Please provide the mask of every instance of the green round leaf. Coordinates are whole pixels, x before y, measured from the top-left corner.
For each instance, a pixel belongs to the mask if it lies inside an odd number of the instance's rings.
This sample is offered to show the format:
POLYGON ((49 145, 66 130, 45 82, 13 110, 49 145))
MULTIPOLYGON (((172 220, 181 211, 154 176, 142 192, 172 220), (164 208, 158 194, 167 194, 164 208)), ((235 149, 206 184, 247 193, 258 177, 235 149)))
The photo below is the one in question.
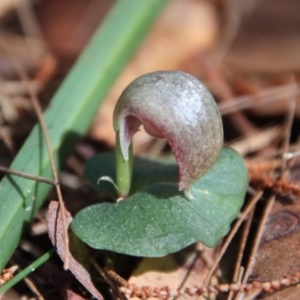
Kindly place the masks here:
MULTIPOLYGON (((155 183, 168 182, 176 184, 179 176, 177 163, 176 165, 174 161, 162 160, 155 160, 147 158, 138 157, 134 157, 133 166, 132 183, 130 193, 130 195, 145 187, 155 183)), ((115 153, 108 152, 106 153, 98 154, 89 159, 85 165, 84 170, 84 177, 92 186, 117 200, 118 196, 117 193, 113 185, 109 182, 104 180, 98 181, 102 176, 108 176, 115 180, 116 176, 115 153)))
MULTIPOLYGON (((140 174, 139 185, 143 187, 137 192, 119 203, 102 203, 85 208, 76 215, 72 223, 72 229, 77 236, 90 246, 97 249, 104 249, 136 256, 158 257, 177 251, 194 242, 200 241, 212 248, 229 230, 231 222, 235 219, 243 203, 248 183, 247 172, 242 158, 233 150, 224 148, 215 165, 199 180, 193 185, 192 190, 193 199, 189 199, 184 193, 178 191, 178 186, 174 182, 174 165, 163 165, 159 162, 153 162, 152 168, 144 169, 145 173, 142 176, 142 169, 137 168, 134 174, 140 174), (153 180, 151 185, 147 186, 143 185, 143 179, 147 178, 153 180), (158 183, 153 178, 163 181, 158 183), (167 173, 171 177, 164 177, 167 173)), ((147 161, 144 167, 151 163, 147 161)))

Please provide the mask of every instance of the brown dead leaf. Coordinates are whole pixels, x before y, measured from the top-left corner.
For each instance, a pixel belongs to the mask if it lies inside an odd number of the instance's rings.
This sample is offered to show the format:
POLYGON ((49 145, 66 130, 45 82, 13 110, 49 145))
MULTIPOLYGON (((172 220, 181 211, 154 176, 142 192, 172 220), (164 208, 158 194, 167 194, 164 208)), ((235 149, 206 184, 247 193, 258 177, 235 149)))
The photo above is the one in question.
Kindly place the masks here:
MULTIPOLYGON (((70 242, 69 246, 70 250, 70 256, 69 269, 77 279, 92 295, 98 299, 103 300, 102 296, 93 284, 89 272, 88 273, 89 265, 89 253, 84 243, 75 236, 69 228, 69 238, 70 242)), ((63 232, 63 226, 61 218, 61 212, 57 201, 51 201, 49 205, 47 217, 48 225, 48 232, 52 243, 56 248, 58 254, 63 261, 65 254, 65 248, 63 232)), ((72 222, 72 217, 70 213, 66 211, 66 220, 68 225, 72 222)))
MULTIPOLYGON (((115 144, 115 136, 112 125, 112 117, 115 104, 123 89, 133 80, 137 77, 143 74, 159 70, 171 70, 182 69, 184 64, 187 59, 194 56, 202 49, 206 49, 211 47, 217 35, 217 19, 213 4, 207 1, 183 0, 172 0, 169 4, 165 11, 154 25, 145 41, 113 87, 94 122, 90 134, 93 138, 104 141, 111 145, 115 144)), ((139 132, 136 138, 141 140, 145 140, 145 133, 139 132)))
POLYGON ((239 73, 234 75, 235 77, 231 79, 231 83, 235 92, 240 95, 249 95, 253 99, 249 98, 252 104, 249 108, 250 111, 256 115, 263 116, 272 116, 281 115, 290 109, 291 99, 295 98, 296 104, 295 113, 296 117, 300 117, 300 100, 298 88, 292 83, 298 82, 299 78, 294 74, 290 72, 283 72, 285 73, 275 74, 271 76, 269 74, 263 75, 259 74, 249 74, 247 75, 239 73))

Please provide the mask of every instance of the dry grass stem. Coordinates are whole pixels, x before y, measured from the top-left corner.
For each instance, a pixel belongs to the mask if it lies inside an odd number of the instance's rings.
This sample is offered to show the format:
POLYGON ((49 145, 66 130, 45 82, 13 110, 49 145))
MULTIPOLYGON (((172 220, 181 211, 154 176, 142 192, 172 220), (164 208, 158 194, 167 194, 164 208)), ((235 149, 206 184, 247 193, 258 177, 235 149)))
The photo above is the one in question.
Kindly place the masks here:
POLYGON ((33 175, 32 175, 25 173, 17 171, 7 168, 0 166, 0 171, 6 174, 10 174, 14 175, 31 180, 37 181, 52 185, 56 185, 58 183, 54 180, 52 180, 44 177, 33 175))
POLYGON ((285 153, 282 155, 286 158, 285 159, 289 160, 300 156, 300 151, 298 151, 294 152, 285 153))
MULTIPOLYGON (((267 201, 266 207, 261 219, 258 229, 255 236, 253 244, 251 249, 249 258, 247 266, 246 266, 242 282, 242 284, 246 284, 247 281, 252 270, 253 266, 255 262, 255 257, 263 234, 264 228, 272 208, 276 197, 272 194, 267 201)), ((235 299, 239 299, 240 293, 238 293, 235 299)))
MULTIPOLYGON (((233 282, 240 283, 242 282, 242 278, 244 273, 244 269, 241 265, 242 260, 247 241, 249 234, 250 229, 253 219, 254 214, 254 210, 255 209, 251 210, 245 223, 242 233, 242 235, 238 251, 238 254, 233 275, 233 282)), ((231 291, 228 296, 227 300, 231 300, 233 295, 233 292, 231 291)))
MULTIPOLYGON (((28 91, 27 86, 24 82, 20 81, 7 80, 3 81, 2 83, 1 81, 1 94, 3 94, 7 96, 26 95, 28 91)), ((28 85, 36 93, 40 92, 42 88, 42 86, 40 82, 34 79, 35 80, 30 79, 32 80, 29 80, 28 85)), ((30 103, 23 98, 24 101, 23 108, 31 109, 32 107, 30 103)))
POLYGON ((233 98, 232 101, 219 103, 219 110, 223 116, 239 111, 251 108, 256 108, 263 107, 268 104, 274 104, 278 102, 286 102, 286 99, 293 98, 297 97, 299 94, 299 90, 297 86, 293 83, 289 83, 279 86, 272 87, 270 88, 266 88, 260 91, 258 95, 245 95, 233 98))
POLYGON ((259 289, 255 290, 248 295, 244 298, 242 299, 245 300, 252 300, 256 299, 256 297, 262 292, 260 291, 262 290, 259 289))
MULTIPOLYGON (((115 295, 118 299, 127 300, 127 298, 120 292, 116 283, 116 278, 115 276, 113 281, 111 278, 112 274, 111 272, 110 275, 107 274, 105 270, 103 270, 95 260, 91 257, 89 257, 89 259, 92 265, 110 286, 115 295)), ((122 283, 126 282, 125 279, 122 283)), ((120 277, 119 275, 118 278, 120 277)))
POLYGON ((285 173, 287 169, 287 159, 285 158, 285 154, 289 152, 290 139, 291 135, 291 130, 294 118, 296 106, 296 101, 295 97, 291 98, 288 112, 287 113, 285 122, 284 127, 283 134, 284 138, 283 143, 282 149, 283 148, 282 162, 281 173, 281 179, 285 179, 285 173))
POLYGON ((277 125, 272 127, 264 129, 260 129, 259 131, 253 132, 238 141, 233 142, 228 145, 237 151, 243 156, 247 155, 248 154, 262 149, 265 147, 270 145, 274 140, 275 139, 279 137, 281 133, 281 126, 277 125))
MULTIPOLYGON (((49 157, 53 175, 54 179, 57 184, 55 185, 58 198, 62 212, 62 216, 64 229, 63 228, 65 239, 65 247, 66 247, 64 263, 64 269, 68 271, 69 265, 69 240, 67 230, 66 218, 65 213, 65 207, 63 199, 59 182, 58 173, 57 173, 52 151, 51 143, 47 132, 47 128, 42 115, 42 110, 39 103, 37 98, 34 92, 29 89, 28 93, 29 91, 30 98, 38 117, 42 130, 46 144, 49 157)), ((22 79, 27 83, 27 76, 20 68, 19 72, 22 79)))
POLYGON ((230 232, 227 236, 223 244, 219 254, 205 279, 202 285, 206 285, 210 280, 217 267, 218 266, 220 261, 233 238, 240 226, 254 208, 256 204, 259 200, 261 197, 263 193, 263 191, 258 191, 256 195, 251 199, 249 203, 240 214, 239 217, 232 227, 230 232))
POLYGON ((252 11, 255 6, 256 0, 251 0, 244 2, 233 0, 229 0, 226 4, 225 9, 225 13, 226 21, 224 25, 223 33, 221 35, 218 47, 215 51, 213 58, 214 63, 216 66, 220 66, 224 58, 229 50, 237 35, 240 29, 240 25, 243 18, 252 11))
POLYGON ((195 255, 192 262, 187 271, 179 287, 178 288, 179 292, 183 288, 195 266, 197 261, 199 258, 201 254, 201 251, 197 250, 199 251, 195 251, 195 255))
POLYGON ((27 285, 34 294, 36 299, 40 300, 44 300, 45 299, 39 291, 35 285, 32 280, 31 280, 27 277, 28 278, 24 278, 24 280, 27 285))
POLYGON ((119 286, 127 286, 128 284, 128 282, 123 278, 115 272, 113 270, 106 268, 105 267, 105 272, 107 276, 108 276, 119 286))
MULTIPOLYGON (((31 4, 29 0, 22 0, 21 2, 15 3, 15 8, 19 17, 20 22, 23 30, 26 36, 37 39, 41 41, 43 41, 42 34, 41 30, 31 4)), ((46 49, 46 44, 44 43, 43 43, 45 47, 46 49)))
MULTIPOLYGON (((233 101, 234 97, 233 92, 231 88, 222 75, 212 64, 208 58, 204 58, 206 59, 202 59, 202 66, 206 72, 208 79, 214 84, 216 94, 220 97, 221 101, 227 103, 233 101)), ((231 121, 239 132, 245 135, 247 135, 252 132, 256 131, 256 127, 250 122, 242 112, 238 111, 232 113, 230 117, 231 121)))
MULTIPOLYGON (((15 154, 15 148, 14 143, 12 139, 12 135, 11 130, 10 128, 1 124, 2 123, 0 120, 0 138, 4 143, 7 148, 12 156, 15 154)), ((1 119, 1 115, 0 113, 0 117, 1 119)))
MULTIPOLYGON (((68 237, 66 220, 65 211, 65 207, 60 187, 59 180, 53 156, 52 151, 51 143, 47 132, 47 128, 42 114, 42 110, 37 97, 35 91, 31 89, 30 85, 28 85, 29 79, 27 75, 19 64, 16 60, 9 56, 10 60, 16 72, 27 87, 29 96, 33 106, 38 118, 43 134, 45 140, 46 146, 48 153, 51 167, 55 183, 57 184, 55 186, 57 194, 61 210, 62 210, 63 228, 65 242, 65 246, 64 269, 68 271, 69 265, 69 237, 68 237)), ((1 48, 8 52, 6 53, 9 55, 9 52, 5 44, 1 43, 1 48)))

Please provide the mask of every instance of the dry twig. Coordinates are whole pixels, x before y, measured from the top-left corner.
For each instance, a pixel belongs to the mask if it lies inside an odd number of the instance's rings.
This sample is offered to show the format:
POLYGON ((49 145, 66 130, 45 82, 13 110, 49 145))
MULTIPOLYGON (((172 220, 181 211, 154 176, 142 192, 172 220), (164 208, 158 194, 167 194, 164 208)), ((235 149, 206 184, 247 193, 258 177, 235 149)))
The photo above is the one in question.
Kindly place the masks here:
POLYGON ((249 214, 254 208, 256 204, 259 200, 264 192, 260 191, 251 199, 251 200, 244 210, 240 213, 240 215, 238 219, 233 226, 229 234, 223 244, 219 254, 215 261, 206 278, 203 283, 204 285, 208 283, 209 282, 211 277, 215 271, 228 246, 232 240, 238 229, 242 223, 247 217, 249 214))
MULTIPOLYGON (((253 266, 255 262, 255 257, 262 237, 264 228, 272 208, 275 201, 275 196, 271 195, 268 200, 266 207, 260 222, 254 241, 251 251, 247 266, 245 269, 244 276, 243 275, 242 285, 246 283, 252 270, 253 266)), ((240 293, 238 293, 235 299, 239 299, 239 297, 240 293)))
MULTIPOLYGON (((66 222, 64 201, 63 200, 58 177, 52 151, 51 143, 47 132, 47 128, 42 114, 42 110, 35 92, 28 83, 29 83, 29 79, 27 75, 19 64, 11 57, 10 57, 12 65, 24 83, 27 87, 29 96, 38 118, 45 140, 50 162, 51 167, 55 183, 56 190, 61 209, 63 213, 62 215, 63 223, 63 227, 65 242, 66 251, 65 252, 64 267, 66 271, 69 267, 69 239, 67 231, 67 226, 66 222)), ((5 44, 1 43, 1 47, 10 55, 5 44)))

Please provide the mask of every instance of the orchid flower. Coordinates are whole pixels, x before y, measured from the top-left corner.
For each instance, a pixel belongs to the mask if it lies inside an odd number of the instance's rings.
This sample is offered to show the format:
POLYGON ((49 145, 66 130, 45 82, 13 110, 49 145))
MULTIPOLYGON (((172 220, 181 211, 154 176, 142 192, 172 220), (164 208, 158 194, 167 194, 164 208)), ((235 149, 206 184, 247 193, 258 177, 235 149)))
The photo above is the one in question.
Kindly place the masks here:
POLYGON ((223 145, 223 130, 221 117, 216 102, 205 86, 196 78, 186 73, 178 71, 157 71, 139 77, 128 85, 119 98, 114 110, 113 125, 116 132, 117 178, 117 184, 121 197, 126 197, 130 189, 132 166, 132 137, 142 124, 149 134, 156 137, 165 138, 169 144, 175 156, 179 169, 179 190, 189 192, 191 185, 203 175, 217 160, 223 145))

